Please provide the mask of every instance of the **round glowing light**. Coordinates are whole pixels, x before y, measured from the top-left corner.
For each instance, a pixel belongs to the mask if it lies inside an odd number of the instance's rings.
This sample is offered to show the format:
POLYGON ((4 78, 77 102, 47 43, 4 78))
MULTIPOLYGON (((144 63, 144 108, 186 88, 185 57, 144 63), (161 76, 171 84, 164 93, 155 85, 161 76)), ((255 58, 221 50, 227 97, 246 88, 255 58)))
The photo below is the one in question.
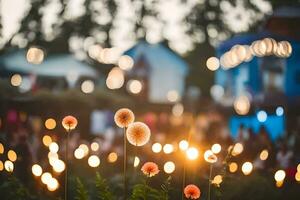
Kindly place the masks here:
POLYGON ((44 58, 44 51, 41 49, 36 47, 32 47, 28 49, 26 56, 28 62, 32 64, 41 64, 43 62, 44 58))
POLYGON ((175 170, 175 166, 174 162, 170 161, 166 162, 164 165, 164 169, 165 173, 170 174, 174 172, 175 170))
POLYGON ((284 180, 286 176, 286 174, 284 170, 279 170, 275 173, 274 178, 277 182, 281 182, 284 181, 284 180))
POLYGON ((297 167, 297 171, 300 172, 300 164, 298 164, 297 167))
POLYGON ((62 121, 62 126, 69 132, 71 130, 75 129, 78 123, 77 119, 73 116, 69 115, 65 117, 64 117, 62 121))
POLYGON ((85 154, 83 149, 79 148, 78 148, 74 151, 74 155, 76 159, 80 159, 84 158, 85 154))
POLYGON ((215 101, 219 101, 223 98, 225 91, 224 93, 224 88, 220 85, 213 85, 210 89, 210 94, 215 101))
POLYGON ((279 116, 283 116, 284 112, 284 111, 283 107, 280 106, 276 108, 276 115, 279 116))
POLYGON ((4 152, 4 147, 2 143, 0 143, 0 154, 3 154, 4 152))
POLYGON ((136 80, 129 80, 127 84, 127 88, 129 92, 131 92, 133 94, 139 94, 142 90, 143 86, 141 82, 142 81, 136 80))
POLYGON ((58 189, 59 185, 58 181, 54 178, 52 176, 47 183, 47 189, 52 192, 58 189))
POLYGON ((0 171, 3 171, 4 167, 4 165, 2 161, 0 159, 0 171))
POLYGON ((43 171, 40 165, 36 164, 35 163, 32 167, 32 173, 33 175, 38 177, 41 176, 43 171))
POLYGON ((236 143, 233 147, 232 151, 232 155, 235 156, 236 156, 242 153, 244 149, 243 145, 240 143, 236 143))
POLYGON ((14 168, 14 164, 9 160, 6 160, 4 163, 4 167, 7 172, 13 172, 14 168))
POLYGON ((231 173, 235 173, 237 171, 238 167, 237 163, 233 162, 229 164, 229 170, 231 173))
POLYGON ((22 76, 19 74, 14 74, 11 78, 11 85, 14 86, 20 86, 22 82, 22 76))
POLYGON ((214 57, 211 57, 207 59, 206 64, 207 68, 212 71, 214 71, 218 69, 220 65, 220 62, 218 58, 214 57))
POLYGON ((183 114, 184 110, 184 106, 180 103, 176 103, 172 108, 172 114, 177 117, 181 116, 183 114))
POLYGON ((266 150, 263 150, 260 154, 260 158, 262 161, 267 160, 267 159, 269 155, 268 150, 264 149, 266 150))
POLYGON ((171 90, 167 93, 167 97, 168 101, 173 102, 177 102, 179 99, 179 95, 177 91, 175 90, 171 90))
POLYGON ((130 56, 126 55, 123 55, 119 58, 118 65, 121 69, 126 71, 131 70, 134 65, 134 61, 133 60, 130 56))
POLYGON ((109 73, 106 80, 106 84, 109 89, 118 89, 122 87, 124 83, 125 77, 124 78, 124 73, 120 68, 116 67, 114 67, 109 73))
POLYGON ((11 150, 9 150, 7 154, 9 160, 13 162, 15 162, 17 159, 17 155, 15 151, 11 150))
POLYGON ((55 153, 57 153, 59 149, 59 147, 57 143, 56 142, 52 142, 49 146, 49 148, 50 152, 55 153))
POLYGON ((89 151, 89 149, 87 145, 85 144, 81 144, 81 146, 80 144, 78 148, 83 150, 84 152, 84 156, 88 155, 89 151))
POLYGON ((187 158, 190 160, 196 160, 198 158, 199 154, 198 148, 197 150, 195 147, 189 147, 186 151, 187 158))
POLYGON ((134 161, 134 166, 135 168, 139 166, 140 162, 140 161, 139 157, 135 156, 134 161))
POLYGON ((99 45, 91 45, 88 49, 88 54, 91 58, 96 59, 98 58, 102 50, 102 47, 99 45))
POLYGON ((220 144, 213 144, 211 148, 212 152, 215 154, 217 154, 221 152, 222 148, 220 144))
POLYGON ((48 135, 44 135, 46 136, 43 136, 42 141, 44 145, 48 147, 52 142, 52 138, 48 135))
POLYGON ((259 111, 257 114, 257 120, 262 123, 266 121, 267 119, 267 113, 266 112, 262 110, 263 111, 259 111))
POLYGON ((54 161, 52 166, 54 171, 58 173, 60 173, 64 171, 65 169, 65 163, 61 160, 58 159, 54 161))
POLYGON ((181 140, 179 143, 179 149, 183 151, 186 151, 188 149, 189 145, 188 141, 184 140, 181 140))
POLYGON ((300 182, 300 171, 298 171, 295 175, 295 180, 298 182, 300 182))
POLYGON ((215 154, 210 150, 206 150, 208 151, 205 151, 204 156, 205 161, 212 164, 213 163, 217 162, 217 158, 215 154))
POLYGON ((93 81, 89 80, 86 80, 82 82, 81 87, 82 92, 88 94, 93 92, 95 87, 95 85, 93 81))
POLYGON ((52 177, 52 175, 48 172, 46 172, 42 174, 41 179, 41 180, 43 184, 47 184, 50 180, 52 177))
POLYGON ((250 108, 250 103, 249 98, 245 95, 241 95, 243 96, 239 96, 236 100, 235 98, 234 104, 234 108, 236 112, 240 115, 245 115, 249 112, 250 108))
POLYGON ((107 157, 109 163, 113 163, 117 161, 118 157, 117 153, 113 152, 112 152, 108 155, 108 159, 107 157))
POLYGON ((253 164, 250 162, 245 162, 242 166, 242 173, 243 171, 244 175, 248 175, 252 172, 253 168, 253 164))
POLYGON ((162 148, 162 145, 159 143, 154 143, 152 146, 152 150, 154 153, 158 153, 161 152, 162 148))
POLYGON ((163 147, 163 152, 166 154, 171 154, 174 150, 174 148, 172 144, 165 144, 163 147))
POLYGON ((99 149, 99 144, 97 142, 93 142, 92 144, 91 142, 91 150, 94 151, 98 151, 99 149))
POLYGON ((50 130, 53 130, 56 126, 56 121, 52 118, 50 118, 46 120, 45 123, 45 127, 50 130))
POLYGON ((89 166, 94 168, 99 166, 100 164, 100 160, 98 156, 94 155, 93 155, 88 158, 88 162, 89 166))
POLYGON ((223 179, 224 178, 220 175, 216 175, 212 181, 212 184, 220 185, 222 183, 223 179))

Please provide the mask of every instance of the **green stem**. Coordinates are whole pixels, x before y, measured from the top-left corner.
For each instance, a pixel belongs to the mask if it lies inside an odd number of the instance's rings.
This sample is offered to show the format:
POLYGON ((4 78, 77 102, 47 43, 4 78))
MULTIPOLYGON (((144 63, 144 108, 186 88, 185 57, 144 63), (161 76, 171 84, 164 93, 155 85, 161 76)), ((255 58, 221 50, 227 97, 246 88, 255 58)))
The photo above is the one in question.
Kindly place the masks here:
POLYGON ((212 174, 213 166, 214 165, 210 164, 210 171, 208 183, 208 200, 212 199, 211 198, 211 182, 212 174))
POLYGON ((127 147, 126 142, 127 144, 126 133, 126 128, 124 128, 124 142, 123 146, 124 150, 123 148, 124 154, 123 167, 124 183, 124 200, 128 199, 127 198, 127 180, 126 176, 127 160, 127 150, 126 145, 127 147))

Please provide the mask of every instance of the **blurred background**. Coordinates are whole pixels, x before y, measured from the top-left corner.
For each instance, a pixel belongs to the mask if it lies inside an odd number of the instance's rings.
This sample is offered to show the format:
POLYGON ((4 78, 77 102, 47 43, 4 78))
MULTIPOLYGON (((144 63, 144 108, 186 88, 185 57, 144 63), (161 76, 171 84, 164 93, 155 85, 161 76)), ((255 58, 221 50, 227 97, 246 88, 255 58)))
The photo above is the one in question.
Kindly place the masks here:
MULTIPOLYGON (((130 148, 128 165, 133 174, 132 185, 139 179, 140 165, 146 161, 158 162, 163 175, 154 179, 153 184, 164 179, 171 173, 173 177, 171 199, 180 199, 183 164, 185 157, 185 143, 198 150, 187 158, 187 183, 196 182, 205 190, 209 167, 202 158, 206 149, 221 150, 214 175, 218 175, 226 156, 228 147, 236 143, 241 144, 243 153, 228 163, 228 181, 215 187, 213 194, 216 199, 299 199, 300 162, 300 0, 105 0, 1 0, 0 9, 0 186, 1 194, 8 189, 12 190, 14 183, 9 184, 8 177, 15 176, 31 196, 24 199, 55 199, 63 193, 63 166, 51 163, 51 158, 65 155, 64 143, 66 134, 61 125, 62 117, 73 114, 78 120, 78 126, 70 136, 71 179, 79 175, 88 185, 98 170, 112 185, 116 193, 120 192, 123 154, 123 132, 115 125, 113 117, 116 110, 123 107, 130 108, 135 114, 138 121, 146 122, 152 133, 150 142, 142 148, 130 148), (50 189, 41 182, 33 168, 37 164, 57 178, 60 186, 50 189), (253 174, 244 177, 241 167, 246 160, 253 164, 253 174), (274 173, 279 169, 285 171, 284 180, 274 180, 274 173), (92 154, 100 157, 100 165, 92 169, 93 163, 89 158, 92 154), (165 166, 167 160, 174 164, 165 166), (9 150, 17 155, 8 154, 9 150)), ((75 186, 70 189, 75 193, 75 186)))

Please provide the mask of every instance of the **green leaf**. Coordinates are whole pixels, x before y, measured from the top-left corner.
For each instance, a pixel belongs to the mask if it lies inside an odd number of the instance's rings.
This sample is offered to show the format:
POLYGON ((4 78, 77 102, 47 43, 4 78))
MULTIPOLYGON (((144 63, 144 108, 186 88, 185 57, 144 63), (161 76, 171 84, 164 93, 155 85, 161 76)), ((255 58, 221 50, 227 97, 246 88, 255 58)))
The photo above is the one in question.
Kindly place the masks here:
POLYGON ((79 178, 77 178, 76 181, 77 182, 76 187, 76 195, 75 199, 78 200, 88 200, 88 192, 83 184, 79 178))
POLYGON ((114 198, 111 192, 110 191, 106 181, 97 171, 96 176, 96 181, 95 181, 97 193, 97 199, 100 200, 113 200, 114 198))

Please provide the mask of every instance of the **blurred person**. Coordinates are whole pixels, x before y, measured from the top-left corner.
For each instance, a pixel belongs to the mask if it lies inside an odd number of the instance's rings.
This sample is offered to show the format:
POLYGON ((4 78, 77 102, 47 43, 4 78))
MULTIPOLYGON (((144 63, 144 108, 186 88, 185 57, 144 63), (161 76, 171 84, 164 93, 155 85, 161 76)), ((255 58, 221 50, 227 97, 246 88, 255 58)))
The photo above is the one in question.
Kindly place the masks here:
POLYGON ((280 167, 284 169, 288 169, 291 165, 291 162, 293 157, 293 153, 290 149, 289 151, 288 148, 286 144, 284 143, 282 143, 280 147, 280 149, 277 153, 276 158, 277 163, 279 166, 280 167))

